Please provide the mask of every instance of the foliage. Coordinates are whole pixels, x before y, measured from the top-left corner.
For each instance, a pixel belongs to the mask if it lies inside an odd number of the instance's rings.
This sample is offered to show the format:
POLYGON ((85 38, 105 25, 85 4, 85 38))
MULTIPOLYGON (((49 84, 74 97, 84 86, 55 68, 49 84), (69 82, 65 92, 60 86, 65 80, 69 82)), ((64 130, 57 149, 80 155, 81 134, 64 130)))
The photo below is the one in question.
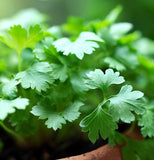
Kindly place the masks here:
POLYGON ((133 26, 129 23, 115 23, 117 17, 121 11, 121 7, 117 6, 104 20, 97 21, 93 21, 85 23, 79 19, 72 18, 64 25, 58 27, 54 26, 49 28, 45 25, 36 25, 32 26, 27 29, 20 25, 14 25, 6 32, 1 35, 0 42, 2 63, 6 65, 0 65, 0 124, 5 130, 23 137, 32 135, 35 137, 39 131, 40 124, 43 124, 41 120, 45 120, 45 125, 44 130, 51 128, 55 131, 65 126, 65 124, 74 123, 78 119, 83 132, 89 132, 89 138, 94 144, 100 135, 103 139, 108 139, 110 144, 113 145, 116 137, 118 140, 118 129, 119 123, 123 123, 132 124, 136 123, 140 126, 143 137, 149 137, 146 142, 135 142, 129 139, 127 144, 123 151, 125 159, 129 159, 125 156, 130 151, 130 159, 137 159, 137 156, 144 160, 145 157, 152 158, 140 152, 147 146, 154 146, 149 144, 150 138, 154 137, 154 130, 153 126, 154 122, 154 110, 153 95, 154 89, 153 85, 154 79, 154 61, 153 63, 154 48, 150 47, 154 42, 141 37, 140 32, 130 32, 133 26), (7 128, 8 123, 11 125, 12 130, 7 128), (140 149, 137 147, 141 145, 140 149))
POLYGON ((124 147, 123 148, 122 155, 123 153, 123 158, 126 160, 132 159, 133 160, 141 159, 142 160, 152 160, 153 158, 153 153, 154 143, 153 139, 146 139, 141 141, 137 141, 130 139, 125 140, 127 141, 127 145, 124 147))

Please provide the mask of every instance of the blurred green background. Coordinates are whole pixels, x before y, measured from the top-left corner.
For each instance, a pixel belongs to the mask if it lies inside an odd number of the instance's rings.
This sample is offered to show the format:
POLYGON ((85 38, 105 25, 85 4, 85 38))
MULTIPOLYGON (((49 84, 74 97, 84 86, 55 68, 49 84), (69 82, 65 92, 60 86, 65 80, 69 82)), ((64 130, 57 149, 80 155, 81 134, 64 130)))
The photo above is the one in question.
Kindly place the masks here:
POLYGON ((0 7, 0 19, 5 18, 11 16, 19 11, 23 9, 30 8, 35 8, 39 10, 39 11, 48 15, 49 17, 49 22, 51 25, 60 24, 65 22, 68 16, 79 16, 86 20, 101 19, 103 19, 109 12, 112 9, 119 4, 123 6, 123 11, 120 17, 119 16, 119 21, 123 21, 130 22, 134 24, 134 29, 142 31, 144 37, 145 36, 154 39, 154 5, 154 0, 75 0, 22 0, 1 0, 0 7))

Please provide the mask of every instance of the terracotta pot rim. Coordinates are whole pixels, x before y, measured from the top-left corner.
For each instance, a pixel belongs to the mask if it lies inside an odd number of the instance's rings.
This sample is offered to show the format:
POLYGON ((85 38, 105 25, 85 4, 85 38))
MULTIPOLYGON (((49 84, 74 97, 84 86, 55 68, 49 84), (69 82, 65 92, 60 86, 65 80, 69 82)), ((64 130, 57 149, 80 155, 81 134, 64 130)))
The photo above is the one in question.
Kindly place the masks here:
MULTIPOLYGON (((68 157, 59 159, 56 160, 122 160, 122 156, 121 151, 122 146, 117 145, 116 144, 113 148, 107 144, 105 145, 104 145, 92 151, 85 153, 75 156, 68 157)), ((127 137, 138 141, 142 140, 143 138, 140 132, 140 129, 138 127, 134 127, 136 128, 132 131, 129 129, 124 133, 127 137)))

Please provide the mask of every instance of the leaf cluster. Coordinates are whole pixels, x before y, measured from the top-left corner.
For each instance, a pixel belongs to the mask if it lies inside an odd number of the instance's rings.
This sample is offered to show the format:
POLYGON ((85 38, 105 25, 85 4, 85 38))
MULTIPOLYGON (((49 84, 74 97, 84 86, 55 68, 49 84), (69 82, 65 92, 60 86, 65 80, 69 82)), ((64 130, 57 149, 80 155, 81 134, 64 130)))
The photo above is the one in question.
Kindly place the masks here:
POLYGON ((153 100, 154 84, 154 52, 153 41, 146 38, 142 38, 140 32, 137 31, 131 32, 133 25, 129 23, 116 23, 116 19, 121 11, 121 7, 117 6, 104 20, 98 20, 86 22, 79 18, 71 17, 66 24, 59 26, 53 26, 49 28, 45 25, 36 25, 26 28, 21 25, 17 25, 11 26, 9 30, 0 35, 0 48, 1 52, 0 57, 3 61, 0 61, 0 125, 4 128, 4 124, 9 124, 12 130, 22 136, 28 136, 32 135, 36 136, 43 122, 47 127, 43 129, 51 128, 55 131, 65 126, 70 123, 78 123, 83 132, 88 132, 88 136, 91 142, 95 143, 99 137, 109 140, 110 145, 113 145, 120 136, 117 136, 119 124, 124 123, 131 124, 135 123, 140 126, 143 137, 150 137, 147 141, 141 142, 142 148, 139 143, 132 140, 128 140, 128 144, 123 151, 125 160, 129 158, 125 157, 130 150, 130 157, 144 159, 145 157, 150 160, 151 157, 141 153, 146 146, 154 147, 150 142, 150 138, 154 137, 154 104, 153 100))

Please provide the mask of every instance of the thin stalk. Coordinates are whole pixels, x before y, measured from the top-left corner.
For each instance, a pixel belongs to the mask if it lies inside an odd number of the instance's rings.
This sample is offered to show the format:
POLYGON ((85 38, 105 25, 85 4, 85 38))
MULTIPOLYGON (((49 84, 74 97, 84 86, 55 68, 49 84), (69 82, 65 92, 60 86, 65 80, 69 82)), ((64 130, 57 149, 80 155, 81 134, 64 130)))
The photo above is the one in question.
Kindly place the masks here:
POLYGON ((21 69, 21 52, 18 52, 18 70, 20 73, 21 69))
POLYGON ((12 130, 7 127, 2 121, 0 121, 0 125, 6 132, 15 137, 20 137, 16 134, 18 133, 16 133, 12 130))
POLYGON ((100 89, 102 90, 104 102, 105 101, 107 100, 107 94, 106 96, 107 92, 107 89, 105 88, 100 89))
POLYGON ((106 94, 107 93, 103 92, 104 101, 107 99, 106 94))
POLYGON ((131 132, 129 133, 133 132, 134 128, 135 130, 136 121, 136 120, 132 122, 129 132, 131 132))
POLYGON ((0 122, 0 126, 9 134, 17 141, 20 146, 25 146, 23 145, 27 143, 26 142, 24 138, 9 128, 1 121, 0 122))

